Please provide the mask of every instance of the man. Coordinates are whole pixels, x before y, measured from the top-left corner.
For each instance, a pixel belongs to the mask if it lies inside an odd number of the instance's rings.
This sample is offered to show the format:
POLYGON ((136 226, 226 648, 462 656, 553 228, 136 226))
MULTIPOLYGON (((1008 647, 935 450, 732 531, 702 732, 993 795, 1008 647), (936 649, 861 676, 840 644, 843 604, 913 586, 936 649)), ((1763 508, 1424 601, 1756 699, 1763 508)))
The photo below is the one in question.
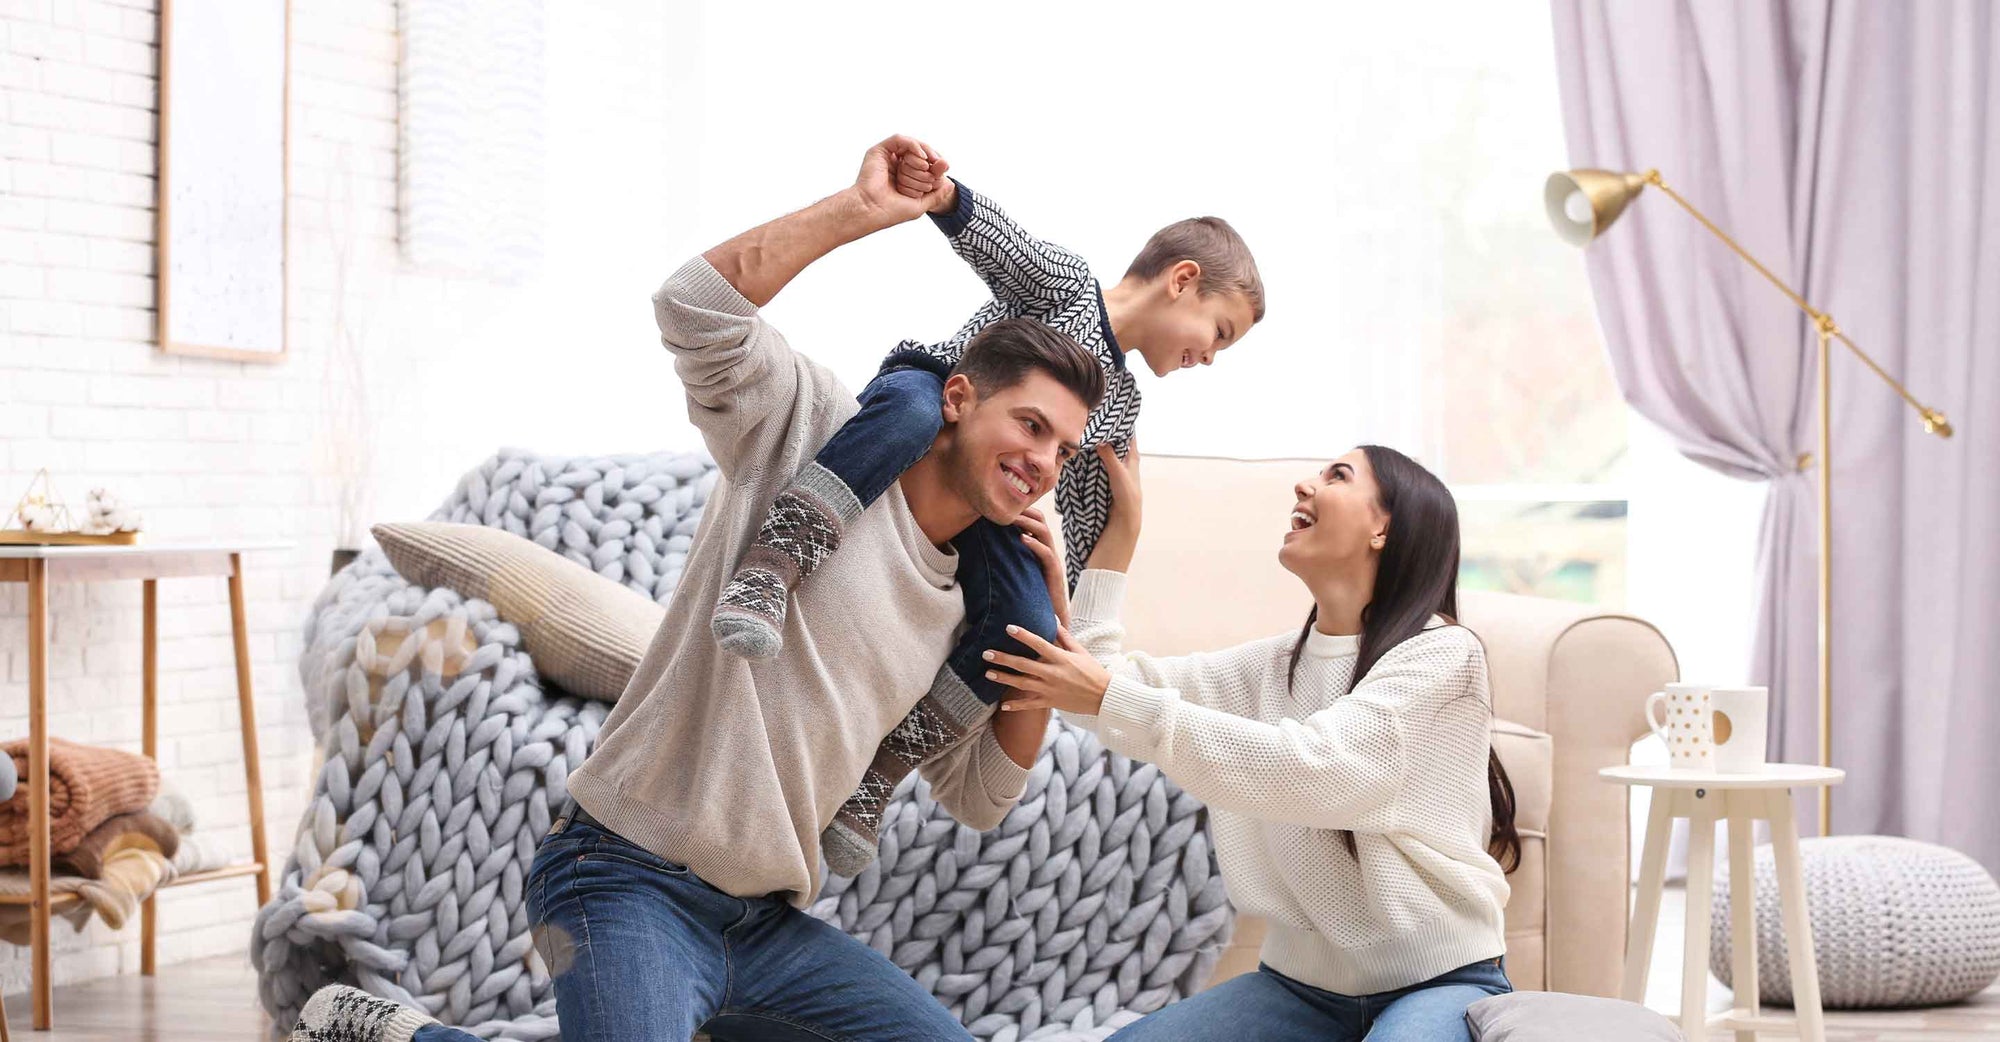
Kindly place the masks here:
MULTIPOLYGON (((666 619, 570 789, 574 801, 542 843, 529 878, 528 906, 555 983, 564 1037, 612 1042, 686 1038, 699 1028, 718 1040, 782 1037, 967 1039, 965 1029, 924 989, 880 954, 803 912, 820 888, 818 837, 862 777, 882 740, 928 690, 965 615, 949 541, 980 517, 1051 538, 1029 504, 1052 489, 1105 388, 1098 363, 1071 339, 1027 318, 998 322, 969 345, 942 392, 943 427, 927 452, 841 535, 842 548, 795 597, 781 654, 751 662, 716 646, 708 623, 724 585, 772 503, 858 405, 828 371, 795 352, 758 311, 810 263, 843 244, 926 213, 940 187, 896 181, 899 158, 922 145, 894 137, 869 150, 854 186, 715 247, 678 270, 654 297, 657 322, 686 391, 690 415, 722 472, 666 619)), ((1046 711, 992 715, 975 701, 964 719, 978 721, 955 749, 922 767, 937 801, 962 822, 982 830, 996 827, 1020 795, 1047 723, 1046 711)), ((299 1038, 433 1042, 472 1038, 403 1007, 337 986, 315 996, 301 1019, 299 1038)))

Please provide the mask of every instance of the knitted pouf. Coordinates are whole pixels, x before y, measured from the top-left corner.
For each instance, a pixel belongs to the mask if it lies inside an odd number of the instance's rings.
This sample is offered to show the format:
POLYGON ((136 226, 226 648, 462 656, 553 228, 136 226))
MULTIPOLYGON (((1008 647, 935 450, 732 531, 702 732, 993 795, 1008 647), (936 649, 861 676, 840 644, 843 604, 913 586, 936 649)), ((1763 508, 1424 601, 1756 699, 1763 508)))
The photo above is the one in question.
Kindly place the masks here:
MULTIPOLYGON (((536 846, 566 796, 566 779, 586 757, 611 706, 564 695, 539 677, 516 629, 487 602, 407 583, 378 550, 368 550, 327 585, 307 621, 300 671, 325 763, 271 902, 260 911, 251 943, 262 1003, 282 1032, 318 986, 339 981, 406 1003, 482 1037, 526 1041, 559 1037, 551 980, 531 942, 523 885, 536 846)), ((995 830, 983 834, 952 821, 912 773, 884 813, 880 861, 853 880, 830 877, 812 912, 888 955, 963 1020, 977 1039, 1095 1039, 1204 985, 1229 938, 1233 917, 1205 831, 1206 809, 1155 770, 1106 751, 1088 731, 1054 721, 1020 803, 995 830)), ((434 519, 500 527, 534 540, 663 603, 672 595, 715 474, 712 463, 690 454, 554 460, 506 452, 469 474, 434 519)))
MULTIPOLYGON (((1801 842, 1802 867, 1823 1007, 1858 1009, 1935 1005, 1961 1000, 1981 991, 2000 976, 2000 886, 1973 858, 1948 848, 1902 838, 1875 836, 1838 836, 1801 842)), ((1792 988, 1772 848, 1763 845, 1755 853, 1758 980, 1762 1002, 1786 1007, 1792 1003, 1792 988)), ((1725 985, 1732 981, 1730 912, 1731 882, 1725 869, 1719 869, 1712 895, 1710 968, 1725 985)))

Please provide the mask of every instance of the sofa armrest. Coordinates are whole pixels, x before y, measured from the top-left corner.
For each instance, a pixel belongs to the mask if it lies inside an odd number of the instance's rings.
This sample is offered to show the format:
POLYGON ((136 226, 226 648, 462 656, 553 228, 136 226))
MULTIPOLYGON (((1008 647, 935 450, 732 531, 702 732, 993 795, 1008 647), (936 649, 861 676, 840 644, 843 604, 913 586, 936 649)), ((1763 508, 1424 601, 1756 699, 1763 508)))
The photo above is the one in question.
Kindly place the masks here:
MULTIPOLYGON (((1580 604, 1498 594, 1467 593, 1462 600, 1464 621, 1486 644, 1497 715, 1551 734, 1554 747, 1551 806, 1546 851, 1547 893, 1541 978, 1546 989, 1606 996, 1617 995, 1625 947, 1630 872, 1628 791, 1597 779, 1599 768, 1628 762, 1630 746, 1648 731, 1643 717, 1644 697, 1679 675, 1672 649, 1660 632, 1645 621, 1580 604)), ((1536 975, 1522 966, 1520 976, 1531 982, 1536 975)))

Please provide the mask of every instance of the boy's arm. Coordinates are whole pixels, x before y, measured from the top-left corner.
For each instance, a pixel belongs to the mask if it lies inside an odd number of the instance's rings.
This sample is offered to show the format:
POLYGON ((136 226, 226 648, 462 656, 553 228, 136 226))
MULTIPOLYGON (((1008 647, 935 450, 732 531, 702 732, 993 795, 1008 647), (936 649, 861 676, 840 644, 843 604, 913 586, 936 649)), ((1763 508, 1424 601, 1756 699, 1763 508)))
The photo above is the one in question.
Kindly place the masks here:
POLYGON ((804 381, 820 372, 791 352, 783 337, 757 313, 806 266, 839 246, 920 214, 933 199, 899 193, 891 178, 898 153, 923 146, 898 136, 869 149, 855 184, 808 207, 740 234, 680 268, 654 296, 656 320, 685 388, 690 415, 725 476, 769 446, 755 434, 771 416, 784 412, 798 400, 804 381))
POLYGON ((1013 312, 1031 314, 1051 311, 1076 298, 1091 286, 1092 275, 1087 263, 1072 251, 1028 234, 988 198, 946 177, 929 212, 933 221, 948 237, 955 252, 983 279, 996 299, 1013 312))

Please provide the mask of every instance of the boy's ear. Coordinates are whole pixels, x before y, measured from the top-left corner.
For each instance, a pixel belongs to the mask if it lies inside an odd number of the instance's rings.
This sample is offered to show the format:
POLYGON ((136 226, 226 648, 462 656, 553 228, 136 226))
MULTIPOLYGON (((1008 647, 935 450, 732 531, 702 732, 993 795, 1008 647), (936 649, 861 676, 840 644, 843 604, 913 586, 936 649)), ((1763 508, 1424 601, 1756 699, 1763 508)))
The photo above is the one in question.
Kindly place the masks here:
POLYGON ((1198 288, 1202 272, 1199 263, 1191 259, 1183 259, 1171 266, 1166 273, 1168 290, 1170 299, 1176 299, 1185 291, 1198 288))
POLYGON ((944 386, 942 397, 942 408, 944 421, 954 423, 960 421, 977 403, 978 398, 976 389, 968 377, 963 374, 954 374, 949 378, 944 386))

